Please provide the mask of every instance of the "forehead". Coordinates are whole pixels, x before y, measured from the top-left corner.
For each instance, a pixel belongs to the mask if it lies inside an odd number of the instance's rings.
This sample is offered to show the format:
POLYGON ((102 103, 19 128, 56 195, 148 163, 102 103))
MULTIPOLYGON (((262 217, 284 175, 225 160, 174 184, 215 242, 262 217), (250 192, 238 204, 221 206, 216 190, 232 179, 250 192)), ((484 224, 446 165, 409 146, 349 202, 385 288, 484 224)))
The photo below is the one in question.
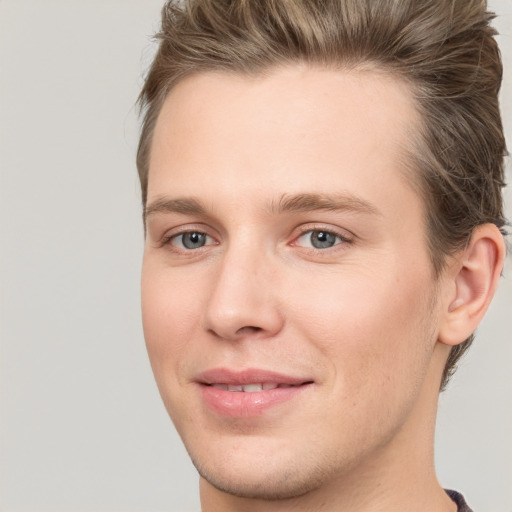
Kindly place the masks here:
POLYGON ((162 196, 190 194, 189 186, 201 184, 201 193, 232 194, 235 187, 241 202, 245 193, 254 198, 254 191, 272 194, 312 192, 324 193, 335 187, 352 192, 363 184, 371 189, 370 194, 380 194, 390 186, 390 180, 403 181, 406 166, 404 157, 411 133, 419 123, 412 92, 406 83, 376 69, 344 71, 301 65, 276 69, 255 78, 229 73, 202 73, 185 78, 171 91, 162 108, 154 132, 149 170, 148 203, 162 196))

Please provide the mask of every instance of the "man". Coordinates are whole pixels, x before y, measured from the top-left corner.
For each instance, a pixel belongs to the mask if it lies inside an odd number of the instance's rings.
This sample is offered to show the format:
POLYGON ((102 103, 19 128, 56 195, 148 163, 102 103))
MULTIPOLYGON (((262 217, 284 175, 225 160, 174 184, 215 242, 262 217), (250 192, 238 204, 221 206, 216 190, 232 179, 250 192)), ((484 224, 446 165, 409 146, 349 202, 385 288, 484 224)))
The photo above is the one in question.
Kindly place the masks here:
POLYGON ((142 280, 143 321, 149 356, 163 401, 201 477, 200 487, 202 511, 469 511, 460 493, 443 491, 434 472, 433 441, 438 394, 446 384, 491 301, 501 273, 505 252, 502 203, 504 141, 497 99, 502 66, 484 1, 476 0, 316 0, 233 0, 191 0, 183 5, 171 2, 164 6, 160 46, 141 94, 144 117, 138 159, 143 198, 146 239, 142 280))

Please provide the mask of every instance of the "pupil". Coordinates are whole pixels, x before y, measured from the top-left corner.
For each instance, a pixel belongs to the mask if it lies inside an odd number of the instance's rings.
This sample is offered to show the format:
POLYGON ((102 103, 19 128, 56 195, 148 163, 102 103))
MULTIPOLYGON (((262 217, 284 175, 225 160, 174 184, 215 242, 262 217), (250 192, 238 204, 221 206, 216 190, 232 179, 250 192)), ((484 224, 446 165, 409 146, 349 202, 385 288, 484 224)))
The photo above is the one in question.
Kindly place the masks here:
POLYGON ((205 240, 205 233, 192 232, 190 233, 185 233, 182 239, 183 245, 188 249, 192 249, 204 246, 205 240))
POLYGON ((336 240, 336 236, 331 233, 320 231, 311 233, 311 241, 312 245, 316 248, 328 248, 334 246, 336 240))

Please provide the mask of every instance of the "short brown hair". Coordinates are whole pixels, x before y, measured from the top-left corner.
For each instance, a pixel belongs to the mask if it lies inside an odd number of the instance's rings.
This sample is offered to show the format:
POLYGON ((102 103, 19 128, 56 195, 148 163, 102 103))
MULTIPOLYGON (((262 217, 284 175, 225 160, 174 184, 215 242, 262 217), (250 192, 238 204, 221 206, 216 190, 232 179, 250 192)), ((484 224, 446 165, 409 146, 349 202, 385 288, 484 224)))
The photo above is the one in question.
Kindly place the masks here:
MULTIPOLYGON (((370 64, 410 82, 423 123, 415 145, 407 152, 413 166, 413 181, 425 201, 428 242, 434 273, 437 277, 443 270, 446 257, 465 247, 475 227, 484 223, 495 223, 502 231, 505 223, 501 190, 504 185, 504 156, 506 152, 498 100, 502 74, 501 58, 490 22, 494 17, 484 0, 176 0, 167 2, 163 8, 161 31, 157 34, 160 44, 139 98, 143 121, 137 159, 144 208, 146 203, 151 140, 158 115, 168 93, 179 80, 194 73, 209 71, 222 71, 256 75, 272 67, 297 62, 304 62, 338 68, 370 64)), ((454 370, 456 363, 472 342, 472 336, 463 343, 452 348, 442 379, 443 389, 454 370)))

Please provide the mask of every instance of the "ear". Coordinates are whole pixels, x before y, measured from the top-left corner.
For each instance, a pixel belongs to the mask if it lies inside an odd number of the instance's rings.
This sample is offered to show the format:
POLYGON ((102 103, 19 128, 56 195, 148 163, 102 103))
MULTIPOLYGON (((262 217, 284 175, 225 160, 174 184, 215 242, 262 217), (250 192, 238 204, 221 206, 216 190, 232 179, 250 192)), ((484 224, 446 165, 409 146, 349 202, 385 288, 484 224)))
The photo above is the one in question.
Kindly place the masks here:
POLYGON ((503 236, 497 227, 493 224, 485 224, 475 228, 467 248, 462 251, 455 257, 455 261, 448 272, 447 294, 444 301, 438 341, 444 344, 454 346, 463 342, 474 332, 482 319, 495 293, 503 267, 506 251, 503 236))

